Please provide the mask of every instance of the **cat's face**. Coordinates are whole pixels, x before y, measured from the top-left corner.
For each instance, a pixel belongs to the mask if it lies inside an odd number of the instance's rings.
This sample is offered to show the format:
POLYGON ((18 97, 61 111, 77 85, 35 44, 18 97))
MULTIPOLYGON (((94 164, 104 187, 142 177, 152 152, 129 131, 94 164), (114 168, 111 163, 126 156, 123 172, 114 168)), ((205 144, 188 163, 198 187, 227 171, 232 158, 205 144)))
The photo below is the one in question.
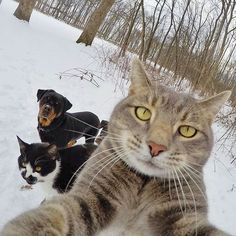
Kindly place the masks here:
POLYGON ((196 170, 202 169, 210 154, 213 143, 213 138, 211 124, 214 117, 222 104, 230 97, 230 92, 225 92, 218 95, 207 100, 201 101, 195 99, 188 95, 175 92, 148 79, 147 75, 139 61, 135 61, 130 74, 131 80, 131 84, 128 97, 119 103, 114 110, 110 120, 109 130, 114 136, 110 135, 110 139, 113 143, 113 146, 117 146, 116 153, 131 167, 137 171, 149 176, 169 178, 177 178, 177 176, 187 175, 187 172, 193 172, 197 174, 196 170))
POLYGON ((53 179, 55 176, 59 167, 58 154, 58 153, 57 149, 55 145, 50 145, 46 143, 28 144, 24 142, 19 138, 17 136, 18 140, 21 154, 18 159, 18 165, 21 172, 22 177, 26 180, 28 184, 34 184, 38 182, 39 181, 43 182, 48 180, 49 179, 53 179))

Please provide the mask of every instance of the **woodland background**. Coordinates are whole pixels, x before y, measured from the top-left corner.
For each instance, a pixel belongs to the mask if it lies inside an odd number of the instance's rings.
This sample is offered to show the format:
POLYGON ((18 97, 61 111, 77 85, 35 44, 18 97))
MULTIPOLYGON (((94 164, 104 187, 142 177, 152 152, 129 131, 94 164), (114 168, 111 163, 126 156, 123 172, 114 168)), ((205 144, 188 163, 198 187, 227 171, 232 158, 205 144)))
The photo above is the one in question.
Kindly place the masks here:
POLYGON ((89 110, 99 115, 100 119, 109 119, 111 111, 117 102, 127 94, 129 62, 134 55, 138 55, 154 78, 178 90, 189 92, 198 97, 204 97, 228 89, 233 90, 230 101, 222 108, 213 127, 215 142, 212 154, 204 169, 204 178, 206 186, 209 208, 209 220, 218 227, 232 235, 236 235, 236 226, 234 221, 236 209, 236 165, 235 126, 236 121, 235 100, 235 11, 235 1, 205 0, 189 1, 185 0, 175 1, 149 0, 139 1, 79 0, 75 1, 45 0, 22 0, 18 2, 9 0, 0 1, 0 92, 1 96, 0 111, 0 159, 2 164, 0 168, 0 177, 2 181, 0 188, 0 228, 10 219, 27 210, 38 206, 44 197, 40 186, 35 186, 32 191, 20 191, 21 187, 25 183, 18 170, 17 161, 19 154, 19 149, 16 138, 16 134, 27 142, 40 142, 37 131, 37 118, 38 106, 36 98, 37 89, 50 88, 54 89, 68 98, 73 103, 72 112, 89 110))

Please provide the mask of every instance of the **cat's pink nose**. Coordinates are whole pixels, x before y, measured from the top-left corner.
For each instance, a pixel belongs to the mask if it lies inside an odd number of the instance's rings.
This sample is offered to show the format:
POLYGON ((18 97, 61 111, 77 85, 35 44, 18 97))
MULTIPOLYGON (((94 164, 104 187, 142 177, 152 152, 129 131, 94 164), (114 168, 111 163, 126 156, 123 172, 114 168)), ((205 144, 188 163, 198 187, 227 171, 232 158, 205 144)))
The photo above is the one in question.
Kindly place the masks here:
POLYGON ((156 143, 152 141, 148 141, 147 143, 149 147, 151 156, 153 157, 158 155, 162 152, 163 152, 167 150, 167 147, 163 145, 159 144, 156 144, 156 143))

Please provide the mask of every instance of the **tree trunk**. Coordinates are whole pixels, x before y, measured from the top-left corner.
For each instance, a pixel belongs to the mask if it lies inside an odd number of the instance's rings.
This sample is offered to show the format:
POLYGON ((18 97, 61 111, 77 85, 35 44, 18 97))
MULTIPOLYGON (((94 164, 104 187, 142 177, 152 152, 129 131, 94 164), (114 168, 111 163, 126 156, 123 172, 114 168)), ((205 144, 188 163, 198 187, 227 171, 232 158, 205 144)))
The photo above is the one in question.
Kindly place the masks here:
POLYGON ((134 11, 132 15, 131 16, 129 27, 127 32, 124 37, 122 41, 123 41, 123 45, 121 47, 121 51, 120 49, 119 56, 120 56, 124 57, 127 50, 128 46, 130 42, 130 38, 132 31, 134 27, 135 21, 137 17, 139 10, 142 5, 142 0, 138 3, 139 2, 135 2, 134 9, 134 11), (137 10, 136 8, 135 10, 137 4, 139 4, 138 5, 137 10))
MULTIPOLYGON (((156 18, 154 14, 154 16, 152 28, 149 36, 148 39, 145 50, 143 57, 143 61, 146 61, 148 57, 151 46, 152 46, 153 40, 154 37, 161 20, 162 11, 166 3, 166 0, 164 0, 159 11, 159 14, 156 22, 155 23, 155 18, 156 18)), ((157 3, 156 8, 158 7, 159 3, 158 1, 158 5, 157 3)))
POLYGON ((85 28, 76 42, 77 43, 84 43, 87 47, 87 45, 91 45, 96 35, 99 28, 103 22, 106 16, 113 4, 114 4, 115 0, 101 0, 101 2, 97 9, 94 11, 86 24, 85 28))
POLYGON ((143 56, 144 49, 145 45, 145 41, 146 27, 145 15, 144 4, 144 0, 141 1, 142 5, 142 27, 141 42, 140 50, 139 55, 139 59, 142 60, 143 56))
POLYGON ((24 20, 29 22, 33 9, 36 3, 36 0, 20 0, 19 4, 17 8, 14 13, 14 16, 21 20, 24 20))

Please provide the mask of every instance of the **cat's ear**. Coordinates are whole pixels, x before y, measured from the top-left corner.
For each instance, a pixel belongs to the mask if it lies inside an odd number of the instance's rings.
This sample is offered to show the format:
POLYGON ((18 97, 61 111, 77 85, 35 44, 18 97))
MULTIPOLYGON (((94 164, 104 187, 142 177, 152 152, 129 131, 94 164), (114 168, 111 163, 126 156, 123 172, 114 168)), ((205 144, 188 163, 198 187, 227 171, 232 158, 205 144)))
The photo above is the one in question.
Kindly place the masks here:
POLYGON ((151 85, 151 83, 146 72, 142 63, 138 58, 134 58, 132 62, 130 71, 129 75, 129 79, 131 82, 131 84, 129 88, 129 95, 136 94, 134 93, 139 93, 140 89, 149 89, 151 85))
POLYGON ((51 158, 53 160, 57 159, 58 154, 58 150, 56 145, 55 144, 51 144, 47 147, 47 151, 51 158))
POLYGON ((19 145, 21 154, 25 154, 25 152, 27 148, 29 145, 30 144, 26 143, 17 136, 17 138, 19 145))
POLYGON ((207 99, 205 99, 199 102, 200 107, 203 109, 205 117, 206 116, 211 122, 215 117, 216 115, 219 111, 222 106, 229 98, 231 94, 231 91, 225 91, 218 94, 207 99))

